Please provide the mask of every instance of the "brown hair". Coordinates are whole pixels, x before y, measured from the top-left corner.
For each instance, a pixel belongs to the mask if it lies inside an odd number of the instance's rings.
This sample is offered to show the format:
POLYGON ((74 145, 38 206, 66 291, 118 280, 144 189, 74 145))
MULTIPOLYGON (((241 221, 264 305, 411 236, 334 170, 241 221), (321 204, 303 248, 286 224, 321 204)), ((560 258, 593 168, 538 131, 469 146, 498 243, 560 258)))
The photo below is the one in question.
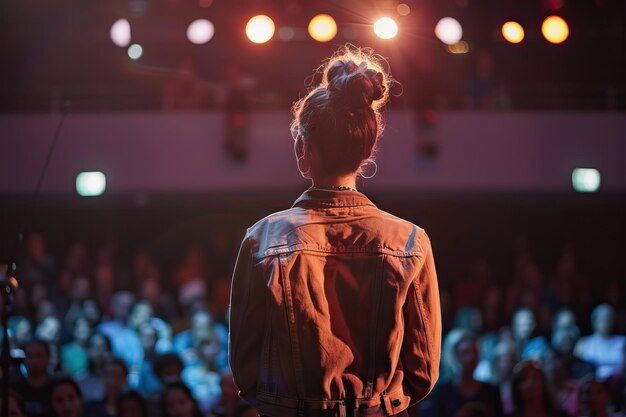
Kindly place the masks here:
POLYGON ((360 170, 361 164, 375 155, 377 142, 383 131, 384 123, 380 110, 388 100, 391 78, 381 64, 382 59, 374 54, 370 48, 359 48, 346 44, 321 66, 322 78, 320 84, 315 87, 302 99, 296 102, 292 109, 294 118, 290 127, 295 138, 298 134, 319 153, 321 169, 330 174, 344 174, 360 170))

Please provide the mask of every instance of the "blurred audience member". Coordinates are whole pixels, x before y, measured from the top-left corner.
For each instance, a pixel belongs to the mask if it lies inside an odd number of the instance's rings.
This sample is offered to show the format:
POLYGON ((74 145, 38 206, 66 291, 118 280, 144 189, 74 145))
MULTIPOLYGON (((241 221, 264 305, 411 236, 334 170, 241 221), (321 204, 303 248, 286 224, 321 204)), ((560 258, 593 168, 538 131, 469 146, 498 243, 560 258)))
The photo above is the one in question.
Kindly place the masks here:
POLYGON ((544 373, 535 361, 526 360, 519 363, 515 368, 513 377, 512 386, 513 401, 515 406, 515 411, 513 415, 516 417, 565 417, 564 413, 554 407, 549 390, 548 382, 544 373))
POLYGON ((88 320, 84 317, 79 316, 70 327, 73 331, 72 340, 61 347, 60 361, 62 370, 77 379, 81 379, 87 374, 88 370, 89 359, 87 347, 88 342, 91 335, 91 326, 88 320))
POLYGON ((50 357, 50 351, 47 343, 40 340, 32 340, 25 347, 26 358, 25 356, 26 377, 19 378, 18 380, 11 384, 11 388, 23 399, 26 412, 29 417, 47 417, 51 412, 51 387, 52 389, 51 377, 49 373, 50 357))
POLYGON ((202 417, 202 414, 188 387, 182 383, 176 383, 168 384, 165 388, 162 398, 162 417, 202 417))
POLYGON ((144 398, 137 392, 131 390, 119 395, 117 401, 117 408, 118 412, 116 417, 148 417, 148 411, 144 398))
POLYGON ((78 386, 74 380, 70 378, 60 378, 53 382, 51 390, 51 403, 54 417, 83 417, 83 410, 82 395, 78 386))
POLYGON ((626 337, 622 335, 616 335, 612 334, 615 312, 614 308, 608 304, 601 304, 594 309, 591 315, 591 320, 594 333, 592 335, 581 338, 576 345, 574 351, 576 356, 585 361, 592 363, 596 366, 596 377, 600 380, 606 380, 613 377, 618 378, 622 375, 624 367, 626 344, 626 337))

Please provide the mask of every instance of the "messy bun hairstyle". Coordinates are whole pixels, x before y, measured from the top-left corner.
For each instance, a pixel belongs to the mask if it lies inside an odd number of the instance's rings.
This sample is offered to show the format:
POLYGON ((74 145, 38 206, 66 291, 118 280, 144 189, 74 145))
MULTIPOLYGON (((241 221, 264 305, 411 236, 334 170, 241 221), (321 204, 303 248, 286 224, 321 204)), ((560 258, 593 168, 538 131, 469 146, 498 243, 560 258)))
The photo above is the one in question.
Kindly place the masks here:
POLYGON ((319 156, 320 168, 328 175, 340 175, 360 171, 364 161, 372 160, 375 154, 377 142, 383 131, 384 123, 380 110, 388 100, 389 94, 390 77, 381 64, 382 59, 374 55, 370 48, 357 48, 349 45, 342 48, 321 66, 322 76, 321 83, 310 91, 307 96, 295 103, 292 109, 294 118, 291 125, 293 137, 300 136, 308 146, 313 146, 319 156))

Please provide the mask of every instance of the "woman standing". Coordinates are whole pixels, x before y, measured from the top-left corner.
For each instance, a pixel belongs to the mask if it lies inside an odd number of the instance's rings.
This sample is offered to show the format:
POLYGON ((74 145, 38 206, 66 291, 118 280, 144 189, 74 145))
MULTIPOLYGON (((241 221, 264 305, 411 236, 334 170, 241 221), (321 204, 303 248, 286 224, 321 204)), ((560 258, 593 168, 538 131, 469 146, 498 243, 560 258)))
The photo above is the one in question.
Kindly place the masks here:
POLYGON ((438 377, 441 335, 440 305, 433 253, 429 239, 423 229, 379 209, 356 188, 356 178, 376 166, 373 160, 383 128, 382 107, 388 99, 390 79, 370 51, 345 47, 326 63, 321 84, 295 104, 292 128, 297 166, 303 176, 311 181, 311 187, 298 198, 291 209, 270 215, 249 228, 241 246, 232 281, 230 314, 229 359, 238 393, 263 414, 273 417, 324 415, 351 416, 395 415, 427 396, 438 377))

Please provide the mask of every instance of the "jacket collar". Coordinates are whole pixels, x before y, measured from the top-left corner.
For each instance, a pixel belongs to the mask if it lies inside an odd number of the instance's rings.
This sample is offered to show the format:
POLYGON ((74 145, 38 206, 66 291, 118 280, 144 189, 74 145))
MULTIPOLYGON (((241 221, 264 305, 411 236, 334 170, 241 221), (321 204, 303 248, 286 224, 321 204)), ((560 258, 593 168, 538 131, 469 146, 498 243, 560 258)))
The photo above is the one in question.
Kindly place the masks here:
POLYGON ((376 207, 367 196, 357 191, 348 191, 317 189, 308 189, 295 201, 292 207, 300 206, 301 207, 341 207, 368 206, 376 207))

